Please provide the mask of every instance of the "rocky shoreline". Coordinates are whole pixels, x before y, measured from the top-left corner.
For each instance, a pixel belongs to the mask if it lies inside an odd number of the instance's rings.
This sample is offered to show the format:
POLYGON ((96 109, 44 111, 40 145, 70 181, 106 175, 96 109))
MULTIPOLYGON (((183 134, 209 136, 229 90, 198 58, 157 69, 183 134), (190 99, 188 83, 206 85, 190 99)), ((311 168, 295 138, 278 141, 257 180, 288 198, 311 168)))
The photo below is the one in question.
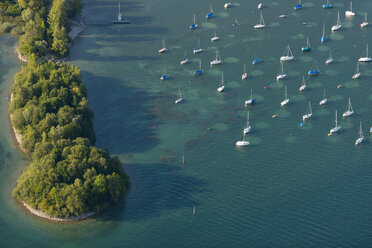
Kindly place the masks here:
POLYGON ((34 215, 35 215, 41 218, 46 219, 50 221, 61 222, 74 222, 84 220, 96 214, 95 212, 84 213, 84 214, 67 218, 58 218, 52 217, 41 211, 33 208, 31 207, 27 204, 23 202, 22 201, 23 206, 30 212, 34 215))

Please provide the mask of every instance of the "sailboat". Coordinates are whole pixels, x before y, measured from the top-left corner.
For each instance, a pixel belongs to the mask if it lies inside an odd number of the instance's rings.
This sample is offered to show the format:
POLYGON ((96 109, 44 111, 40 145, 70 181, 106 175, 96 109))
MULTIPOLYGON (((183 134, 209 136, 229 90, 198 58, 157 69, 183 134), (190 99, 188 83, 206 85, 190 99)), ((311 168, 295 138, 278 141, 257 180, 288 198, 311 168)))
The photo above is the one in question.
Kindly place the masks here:
POLYGON ((224 8, 227 9, 231 7, 233 5, 231 4, 233 3, 229 2, 224 4, 224 8))
POLYGON ((288 44, 283 54, 280 58, 280 61, 289 61, 294 60, 294 57, 290 48, 289 44, 288 44))
POLYGON ((262 10, 260 13, 260 23, 255 25, 254 24, 254 29, 260 29, 265 28, 265 24, 264 19, 262 14, 262 10))
POLYGON ((316 62, 316 61, 315 59, 312 67, 308 72, 308 75, 312 76, 319 75, 320 73, 318 66, 316 62))
POLYGON ((250 121, 250 113, 248 110, 247 115, 247 122, 246 126, 243 131, 244 134, 246 134, 250 132, 252 127, 251 128, 250 121))
POLYGON ((306 84, 305 76, 303 76, 302 80, 302 84, 299 89, 300 92, 304 91, 306 88, 307 87, 306 84))
POLYGON ((179 98, 175 100, 175 104, 177 104, 183 101, 183 98, 182 97, 180 87, 179 90, 179 98))
POLYGON ((193 20, 193 24, 192 24, 188 27, 191 29, 195 29, 199 26, 196 24, 196 15, 194 14, 193 20))
POLYGON ((206 15, 206 19, 209 19, 213 17, 214 15, 213 8, 212 10, 212 5, 210 5, 210 12, 206 15))
POLYGON ((332 50, 330 50, 330 53, 328 58, 326 59, 325 64, 329 64, 333 62, 334 60, 332 56, 332 50))
POLYGON ((287 87, 285 84, 284 88, 285 86, 285 97, 283 101, 281 102, 281 106, 284 106, 288 104, 290 100, 287 96, 287 87))
POLYGON ((339 10, 338 13, 337 21, 336 25, 334 25, 332 26, 331 31, 335 31, 339 30, 342 26, 341 27, 340 17, 339 10))
POLYGON ((223 73, 222 71, 221 80, 221 86, 217 88, 218 93, 219 92, 221 92, 225 89, 224 80, 223 73))
POLYGON ((364 138, 362 127, 362 123, 360 120, 360 124, 359 137, 355 142, 355 144, 356 146, 363 142, 364 138))
POLYGON ((287 73, 286 75, 284 72, 283 62, 280 62, 281 66, 281 73, 276 76, 276 80, 279 81, 281 79, 283 79, 287 77, 287 73))
POLYGON ((365 27, 369 25, 369 23, 367 21, 367 11, 365 14, 365 18, 363 22, 361 23, 360 24, 361 27, 365 27))
POLYGON ((258 58, 257 58, 253 60, 252 63, 254 65, 258 64, 262 61, 258 58))
POLYGON ((325 29, 325 23, 323 23, 323 30, 321 40, 322 43, 325 43, 326 42, 325 29))
POLYGON ((324 89, 323 99, 319 102, 319 104, 320 106, 326 104, 328 100, 326 97, 326 90, 324 89))
POLYGON ((157 53, 164 53, 168 50, 167 49, 165 45, 165 40, 162 41, 162 45, 163 47, 157 51, 159 52, 157 53))
POLYGON ((303 8, 303 5, 301 4, 301 0, 299 0, 298 4, 294 6, 294 10, 299 10, 303 8))
POLYGON ((201 64, 201 59, 199 62, 199 66, 198 69, 194 72, 195 73, 193 74, 197 76, 202 74, 203 72, 201 64))
POLYGON ((193 49, 193 53, 195 54, 203 52, 203 50, 204 49, 200 48, 200 39, 198 39, 198 47, 195 49, 193 49))
POLYGON ((245 101, 245 105, 251 105, 255 103, 255 99, 253 97, 253 91, 251 88, 251 95, 250 99, 245 101))
POLYGON ((263 7, 263 3, 259 3, 257 7, 258 9, 262 9, 263 7))
POLYGON ((165 65, 163 67, 163 73, 161 77, 159 78, 162 80, 167 80, 168 79, 168 75, 166 74, 165 65))
POLYGON ((307 43, 305 47, 302 47, 302 51, 304 52, 308 52, 311 51, 311 48, 308 36, 307 37, 307 43))
POLYGON ((218 49, 216 51, 216 58, 214 60, 210 61, 210 64, 211 66, 221 64, 222 62, 221 56, 220 55, 218 49))
POLYGON ((350 3, 350 10, 345 11, 345 16, 355 16, 355 14, 352 10, 352 0, 350 3))
POLYGON ((246 71, 246 64, 244 64, 244 71, 241 77, 242 79, 243 80, 247 78, 248 76, 247 72, 246 71))
POLYGON ((120 3, 119 4, 119 10, 117 20, 116 20, 111 23, 116 24, 130 24, 130 21, 125 18, 125 20, 123 20, 121 12, 120 3))
POLYGON ((361 75, 361 73, 359 71, 359 66, 360 62, 358 61, 357 63, 356 70, 355 74, 352 76, 352 79, 358 79, 361 75))
POLYGON ((350 97, 349 99, 348 107, 347 112, 346 110, 343 114, 343 117, 349 117, 353 115, 354 113, 351 103, 350 97))
POLYGON ((312 110, 310 100, 309 103, 309 113, 308 113, 304 115, 303 115, 302 119, 304 120, 308 119, 312 117, 312 110))
POLYGON ((370 62, 372 59, 370 56, 368 48, 368 44, 366 44, 366 53, 365 57, 362 57, 357 60, 360 62, 370 62))
POLYGON ((327 8, 332 8, 332 6, 329 2, 329 0, 327 0, 325 4, 322 5, 322 8, 329 9, 327 8))
POLYGON ((341 126, 338 126, 337 115, 337 109, 335 112, 335 127, 331 129, 329 135, 331 135, 337 132, 341 129, 341 126))
POLYGON ((236 146, 239 147, 247 146, 250 145, 250 142, 246 140, 245 141, 246 134, 243 133, 243 140, 239 141, 236 142, 236 146))
POLYGON ((186 48, 184 52, 184 57, 180 62, 181 66, 182 65, 189 63, 189 58, 188 60, 187 55, 186 48))
POLYGON ((240 24, 238 21, 237 17, 234 22, 232 24, 233 27, 238 27, 240 24))
POLYGON ((219 35, 218 37, 215 31, 213 38, 212 36, 211 40, 212 42, 217 41, 220 39, 219 35))

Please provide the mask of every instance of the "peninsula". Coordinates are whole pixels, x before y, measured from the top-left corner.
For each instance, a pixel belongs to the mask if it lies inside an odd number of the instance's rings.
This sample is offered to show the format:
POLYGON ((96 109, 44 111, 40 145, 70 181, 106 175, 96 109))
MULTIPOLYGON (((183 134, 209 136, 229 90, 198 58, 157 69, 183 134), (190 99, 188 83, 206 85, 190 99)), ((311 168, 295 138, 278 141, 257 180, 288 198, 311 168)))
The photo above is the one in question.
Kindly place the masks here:
POLYGON ((83 6, 80 0, 6 0, 0 2, 0 32, 20 35, 19 46, 19 58, 28 63, 23 65, 21 71, 15 75, 14 84, 11 89, 11 102, 9 108, 11 122, 21 149, 32 156, 32 162, 22 173, 13 192, 13 197, 35 215, 55 221, 74 221, 86 218, 105 209, 111 204, 116 203, 125 193, 129 181, 121 166, 119 159, 110 155, 108 151, 100 149, 94 146, 95 138, 93 127, 93 112, 88 108, 87 91, 82 83, 80 69, 73 65, 69 66, 62 60, 67 57, 70 38, 68 34, 71 30, 71 21, 80 16, 83 6))

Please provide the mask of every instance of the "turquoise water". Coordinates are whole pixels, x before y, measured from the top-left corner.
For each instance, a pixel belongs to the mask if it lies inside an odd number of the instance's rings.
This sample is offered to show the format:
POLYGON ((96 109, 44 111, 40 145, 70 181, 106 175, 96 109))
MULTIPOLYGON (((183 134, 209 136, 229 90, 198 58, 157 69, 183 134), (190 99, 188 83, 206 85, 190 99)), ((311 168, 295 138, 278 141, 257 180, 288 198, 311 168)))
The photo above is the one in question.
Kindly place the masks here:
POLYGON ((332 1, 335 8, 323 11, 320 3, 304 2, 305 8, 296 12, 291 8, 298 2, 280 0, 266 4, 263 13, 268 29, 254 31, 252 26, 259 22, 258 1, 242 1, 227 11, 223 9, 223 1, 216 0, 212 2, 216 17, 207 21, 204 17, 209 9, 209 2, 172 0, 122 2, 122 7, 134 24, 126 26, 93 25, 98 18, 116 18, 117 1, 86 1, 84 16, 89 28, 75 42, 71 52, 71 63, 81 66, 84 84, 88 87, 90 106, 95 111, 95 128, 98 146, 107 149, 121 158, 132 183, 128 196, 108 211, 91 220, 71 225, 57 225, 40 220, 26 214, 11 200, 11 191, 20 172, 30 162, 16 148, 11 136, 7 116, 7 95, 15 72, 20 68, 11 50, 16 38, 1 37, 1 114, 0 187, 1 191, 0 226, 0 243, 3 247, 368 247, 372 242, 372 189, 371 137, 368 130, 372 123, 372 93, 370 85, 372 69, 370 64, 361 64, 360 70, 364 76, 359 80, 352 80, 357 60, 363 53, 367 42, 371 40, 370 27, 359 29, 365 10, 371 13, 372 5, 364 1, 352 1, 356 17, 345 20, 344 11, 350 6, 348 1, 332 1), (297 61, 285 63, 284 70, 290 77, 280 82, 274 80, 280 69, 279 59, 288 43, 291 47, 297 61), (248 138, 252 146, 241 149, 235 148, 235 142, 241 138, 247 110, 250 110, 253 129, 248 138), (302 77, 312 66, 315 57, 322 75, 307 80, 308 88, 299 94, 302 77), (328 137, 327 133, 334 125, 334 112, 337 108, 339 115, 339 124, 344 128, 340 134, 328 137), (359 121, 362 121, 367 142, 358 147, 353 146, 359 130, 359 121), (349 119, 341 118, 350 96, 356 114, 349 119), (337 9, 341 12, 342 30, 331 35, 330 28, 336 23, 337 9), (216 47, 220 51, 224 64, 210 68, 209 61, 214 60, 216 47), (315 115, 301 126, 301 116, 307 112, 309 99, 315 115), (244 109, 244 101, 249 98, 251 87, 257 104, 244 109), (216 92, 223 71, 227 87, 225 93, 216 92), (292 103, 283 108, 279 106, 284 97, 284 84, 292 103), (198 38, 206 52, 198 55, 192 55, 192 49, 197 47, 198 38), (200 58, 205 72, 201 77, 194 77, 193 73, 198 66, 200 58), (192 22, 194 13, 201 28, 192 31, 187 28, 192 22), (325 87, 330 104, 318 107, 325 87), (192 63, 183 66, 179 64, 186 49, 192 63), (310 40, 312 51, 305 54, 300 51, 306 43, 306 35, 310 40), (161 56, 157 52, 164 38, 169 51, 161 56), (320 43, 323 21, 326 25, 327 43, 320 43), (324 64, 331 48, 336 63, 328 65, 324 64), (185 101, 181 104, 174 105, 180 87, 185 101), (244 81, 240 79, 245 62, 250 77, 244 81), (170 77, 168 81, 160 81, 164 64, 170 77), (216 32, 223 40, 213 43, 209 40, 216 32), (262 58, 262 63, 254 66, 250 63, 255 58, 262 58), (241 25, 236 29, 231 26, 236 17, 241 25), (278 19, 279 14, 289 14, 287 19, 278 19), (197 212, 193 218, 193 205, 197 212), (183 155, 186 163, 181 163, 183 155), (279 117, 272 119, 274 113, 279 117))

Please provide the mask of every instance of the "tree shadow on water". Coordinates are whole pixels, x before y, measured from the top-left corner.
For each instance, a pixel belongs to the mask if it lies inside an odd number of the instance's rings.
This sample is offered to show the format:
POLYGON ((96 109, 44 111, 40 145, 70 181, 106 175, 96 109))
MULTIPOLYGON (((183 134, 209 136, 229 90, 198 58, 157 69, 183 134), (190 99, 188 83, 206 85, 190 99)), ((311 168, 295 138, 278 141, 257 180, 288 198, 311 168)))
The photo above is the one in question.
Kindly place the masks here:
POLYGON ((113 206, 107 211, 99 215, 95 219, 96 221, 131 222, 142 221, 145 219, 152 218, 164 214, 164 211, 171 211, 184 208, 190 208, 190 216, 193 206, 198 203, 193 199, 193 195, 207 192, 207 182, 187 175, 182 175, 182 169, 180 165, 162 164, 128 164, 124 166, 131 180, 131 185, 127 196, 118 203, 113 206))

